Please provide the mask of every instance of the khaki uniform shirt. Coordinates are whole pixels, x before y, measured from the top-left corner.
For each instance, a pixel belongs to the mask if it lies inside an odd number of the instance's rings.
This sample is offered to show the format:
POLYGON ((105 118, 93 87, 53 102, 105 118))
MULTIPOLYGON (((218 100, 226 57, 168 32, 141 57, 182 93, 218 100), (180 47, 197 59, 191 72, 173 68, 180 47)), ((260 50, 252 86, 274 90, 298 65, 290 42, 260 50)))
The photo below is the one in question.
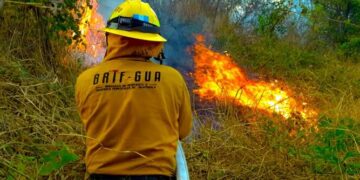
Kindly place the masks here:
POLYGON ((85 127, 87 139, 87 145, 85 161, 89 173, 117 175, 173 175, 175 171, 175 157, 177 146, 177 141, 189 135, 192 123, 192 116, 189 93, 184 80, 180 73, 170 67, 153 63, 140 58, 125 58, 104 62, 84 72, 78 77, 76 85, 76 101, 78 109, 85 127))

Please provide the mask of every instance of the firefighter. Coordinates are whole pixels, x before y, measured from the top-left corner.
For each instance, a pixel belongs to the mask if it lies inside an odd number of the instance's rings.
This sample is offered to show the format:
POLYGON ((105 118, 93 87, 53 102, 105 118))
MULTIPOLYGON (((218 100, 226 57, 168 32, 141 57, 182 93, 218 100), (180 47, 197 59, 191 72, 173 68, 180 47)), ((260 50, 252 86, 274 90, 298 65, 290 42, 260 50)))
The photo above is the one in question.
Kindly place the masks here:
POLYGON ((151 62, 149 58, 158 57, 161 53, 166 39, 160 35, 160 24, 157 16, 149 4, 138 0, 126 0, 114 10, 105 28, 107 43, 107 51, 102 63, 85 71, 78 77, 76 85, 76 104, 86 131, 86 149, 85 164, 91 179, 146 179, 150 180, 165 179, 175 179, 176 162, 175 158, 178 139, 182 140, 190 134, 192 123, 192 115, 189 94, 185 81, 179 72, 170 67, 151 62))

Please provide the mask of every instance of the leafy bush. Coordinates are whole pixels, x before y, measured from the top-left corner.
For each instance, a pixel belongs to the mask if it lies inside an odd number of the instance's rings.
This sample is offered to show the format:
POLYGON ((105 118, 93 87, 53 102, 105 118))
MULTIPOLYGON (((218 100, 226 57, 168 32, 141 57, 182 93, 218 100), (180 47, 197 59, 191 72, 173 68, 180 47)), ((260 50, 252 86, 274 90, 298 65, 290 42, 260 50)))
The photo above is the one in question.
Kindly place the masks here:
POLYGON ((314 141, 305 148, 299 152, 299 156, 304 159, 310 166, 312 171, 317 174, 328 175, 330 174, 335 175, 348 175, 352 176, 356 175, 360 175, 360 150, 358 144, 360 141, 360 134, 356 131, 360 126, 360 124, 352 119, 345 118, 335 121, 330 118, 325 117, 320 120, 319 131, 316 135, 314 141))
POLYGON ((360 37, 354 37, 356 38, 352 38, 347 42, 343 43, 341 46, 341 50, 342 54, 343 54, 347 57, 354 57, 355 62, 359 62, 360 58, 360 37))
POLYGON ((79 160, 79 157, 75 154, 69 151, 69 149, 67 146, 63 145, 63 147, 59 150, 49 152, 48 154, 42 157, 41 161, 43 164, 40 169, 39 175, 45 176, 49 175, 55 171, 59 170, 65 166, 75 161, 79 160))

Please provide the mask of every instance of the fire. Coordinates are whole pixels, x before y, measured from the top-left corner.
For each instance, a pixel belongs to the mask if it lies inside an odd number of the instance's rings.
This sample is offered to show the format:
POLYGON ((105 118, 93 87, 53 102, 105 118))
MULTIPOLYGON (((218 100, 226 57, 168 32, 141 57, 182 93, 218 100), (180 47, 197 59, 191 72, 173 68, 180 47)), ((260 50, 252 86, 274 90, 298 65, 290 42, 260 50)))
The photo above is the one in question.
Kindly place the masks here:
POLYGON ((100 61, 103 57, 106 50, 105 44, 105 34, 98 31, 105 27, 105 22, 102 15, 98 11, 98 4, 97 0, 90 0, 91 7, 87 5, 86 0, 82 0, 81 3, 84 8, 84 11, 82 15, 80 25, 79 23, 79 28, 81 35, 81 40, 82 44, 73 44, 72 48, 76 51, 85 55, 88 63, 96 63, 100 61))
POLYGON ((317 116, 317 112, 307 107, 307 103, 298 101, 291 96, 291 92, 287 86, 281 84, 277 81, 271 82, 257 81, 249 79, 243 70, 235 64, 232 58, 226 55, 215 52, 205 46, 204 37, 200 35, 197 37, 197 41, 194 47, 194 54, 195 71, 193 75, 198 88, 194 92, 203 100, 211 100, 215 99, 220 100, 231 99, 236 104, 242 106, 247 107, 271 114, 275 113, 281 116, 285 119, 294 118, 301 118, 310 124, 314 124, 317 116))

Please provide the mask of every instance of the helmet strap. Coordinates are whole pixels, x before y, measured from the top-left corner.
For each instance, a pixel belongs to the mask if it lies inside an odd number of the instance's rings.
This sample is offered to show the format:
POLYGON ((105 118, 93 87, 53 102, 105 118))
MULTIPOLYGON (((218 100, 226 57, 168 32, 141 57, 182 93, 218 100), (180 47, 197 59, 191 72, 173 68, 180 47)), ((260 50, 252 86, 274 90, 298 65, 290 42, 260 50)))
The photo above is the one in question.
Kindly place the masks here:
MULTIPOLYGON (((109 33, 107 32, 105 33, 106 41, 106 50, 108 46, 108 37, 109 33)), ((105 57, 107 55, 108 51, 107 49, 105 52, 105 57)))
POLYGON ((163 63, 164 59, 166 59, 165 55, 163 50, 159 53, 158 57, 155 57, 154 59, 160 62, 161 66, 163 63))

